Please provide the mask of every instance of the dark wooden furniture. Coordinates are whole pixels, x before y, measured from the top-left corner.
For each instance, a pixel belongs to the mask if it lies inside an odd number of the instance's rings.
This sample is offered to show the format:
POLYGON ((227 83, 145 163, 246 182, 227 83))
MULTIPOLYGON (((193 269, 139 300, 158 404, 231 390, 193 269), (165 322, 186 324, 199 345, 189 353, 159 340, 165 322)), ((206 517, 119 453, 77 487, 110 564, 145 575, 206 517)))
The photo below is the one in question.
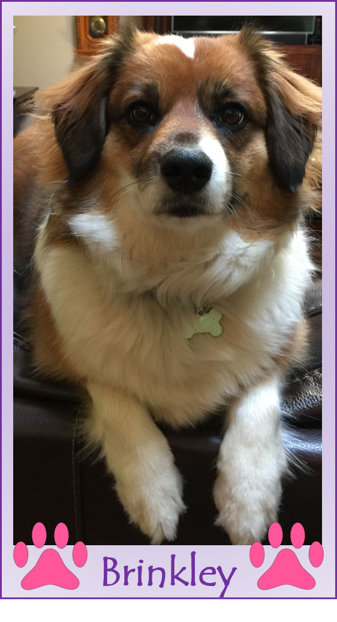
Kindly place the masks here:
POLYGON ((171 16, 143 16, 143 26, 144 30, 156 32, 160 34, 169 33, 171 26, 171 16))
POLYGON ((302 75, 316 82, 317 84, 322 85, 322 45, 285 45, 283 46, 279 46, 280 51, 284 54, 285 59, 292 67, 296 71, 302 75))

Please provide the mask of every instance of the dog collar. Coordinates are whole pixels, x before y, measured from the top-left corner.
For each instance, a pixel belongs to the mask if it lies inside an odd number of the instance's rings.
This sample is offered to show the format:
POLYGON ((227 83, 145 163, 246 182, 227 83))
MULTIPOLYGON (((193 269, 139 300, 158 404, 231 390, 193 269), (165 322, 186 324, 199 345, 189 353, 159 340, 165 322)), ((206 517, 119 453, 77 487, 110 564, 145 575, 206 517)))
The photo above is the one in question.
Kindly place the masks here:
POLYGON ((194 334, 209 334, 214 337, 217 337, 221 335, 223 330, 220 321, 223 317, 222 313, 214 309, 210 309, 207 313, 201 309, 196 312, 193 320, 190 325, 186 327, 185 332, 185 336, 188 340, 192 338, 194 334))

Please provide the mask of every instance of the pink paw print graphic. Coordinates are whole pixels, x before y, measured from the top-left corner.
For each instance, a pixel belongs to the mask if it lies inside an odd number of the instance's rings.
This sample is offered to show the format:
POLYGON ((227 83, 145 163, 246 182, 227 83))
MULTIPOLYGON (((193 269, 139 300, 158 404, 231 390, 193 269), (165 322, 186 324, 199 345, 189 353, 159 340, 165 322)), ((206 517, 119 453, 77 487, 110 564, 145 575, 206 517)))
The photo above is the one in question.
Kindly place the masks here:
MULTIPOLYGON (((257 586, 262 590, 267 590, 284 585, 289 585, 308 590, 313 589, 316 584, 315 580, 303 567, 300 563, 294 551, 288 549, 284 549, 279 552, 270 568, 262 575, 258 581, 257 586)), ((298 550, 303 546, 305 539, 305 532, 303 526, 299 523, 295 523, 292 528, 290 536, 292 545, 298 550)), ((274 523, 269 527, 268 538, 270 544, 273 548, 277 548, 281 545, 283 538, 283 532, 279 523, 274 523)), ((319 542, 315 542, 311 544, 309 551, 309 558, 311 565, 317 568, 322 564, 323 558, 323 548, 319 542)), ((253 566, 259 568, 262 564, 264 560, 264 548, 261 543, 256 542, 251 546, 250 553, 250 559, 253 566)))
MULTIPOLYGON (((65 565, 58 552, 53 549, 46 549, 41 554, 36 564, 24 578, 21 583, 22 588, 26 590, 35 589, 47 585, 53 585, 67 589, 76 589, 79 585, 79 580, 65 565)), ((69 533, 65 523, 59 523, 56 527, 54 533, 54 540, 57 547, 63 549, 67 545, 69 538, 69 533)), ((28 548, 24 542, 18 542, 14 549, 14 562, 18 567, 23 568, 26 564, 28 560, 28 548)), ((78 567, 83 567, 87 560, 87 550, 84 542, 77 542, 74 546, 72 554, 74 563, 78 567)), ((32 536, 33 544, 38 548, 42 548, 45 544, 47 535, 45 527, 42 523, 36 523, 32 531, 32 536)))

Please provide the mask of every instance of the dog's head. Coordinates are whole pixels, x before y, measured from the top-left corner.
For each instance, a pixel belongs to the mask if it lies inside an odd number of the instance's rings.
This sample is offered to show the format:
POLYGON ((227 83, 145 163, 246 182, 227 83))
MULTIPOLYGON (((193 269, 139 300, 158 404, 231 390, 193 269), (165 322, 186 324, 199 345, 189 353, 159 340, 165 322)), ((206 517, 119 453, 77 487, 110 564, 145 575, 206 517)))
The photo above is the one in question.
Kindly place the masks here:
POLYGON ((270 45, 247 27, 238 35, 190 39, 137 32, 119 35, 108 43, 104 52, 62 87, 51 92, 56 137, 66 164, 70 184, 84 184, 98 175, 111 211, 122 192, 127 192, 140 218, 168 226, 186 227, 217 223, 226 217, 236 229, 245 226, 247 231, 274 229, 296 218, 301 203, 298 199, 320 120, 320 88, 292 72, 270 45))

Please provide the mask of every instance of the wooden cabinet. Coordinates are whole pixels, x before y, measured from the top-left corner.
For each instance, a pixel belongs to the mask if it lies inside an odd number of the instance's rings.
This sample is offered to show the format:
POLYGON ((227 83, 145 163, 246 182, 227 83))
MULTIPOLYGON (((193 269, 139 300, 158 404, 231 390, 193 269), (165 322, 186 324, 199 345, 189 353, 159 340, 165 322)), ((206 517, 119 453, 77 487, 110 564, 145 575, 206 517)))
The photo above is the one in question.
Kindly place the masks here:
POLYGON ((284 54, 285 59, 293 69, 302 75, 313 80, 320 85, 322 84, 322 46, 318 45, 286 45, 282 46, 279 46, 280 51, 284 54))
POLYGON ((77 26, 77 39, 78 43, 76 51, 80 56, 87 57, 92 55, 97 52, 104 38, 117 32, 119 24, 119 16, 76 16, 77 26))
POLYGON ((156 32, 160 34, 169 33, 171 26, 171 16, 143 16, 143 26, 144 30, 152 31, 156 32))

